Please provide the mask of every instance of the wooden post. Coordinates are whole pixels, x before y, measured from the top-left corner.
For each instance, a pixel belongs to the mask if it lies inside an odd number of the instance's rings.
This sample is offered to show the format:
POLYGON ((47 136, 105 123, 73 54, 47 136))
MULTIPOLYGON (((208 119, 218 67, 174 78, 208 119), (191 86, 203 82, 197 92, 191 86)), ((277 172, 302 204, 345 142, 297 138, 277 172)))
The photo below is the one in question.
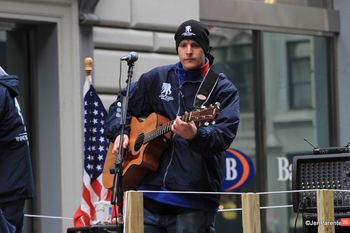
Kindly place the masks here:
POLYGON ((86 73, 86 77, 87 76, 91 75, 92 67, 92 63, 93 61, 91 57, 86 57, 84 60, 84 68, 86 73))
POLYGON ((88 84, 92 84, 92 79, 91 75, 92 69, 93 59, 90 57, 86 57, 84 60, 84 62, 85 76, 86 80, 90 83, 88 84))
POLYGON ((126 233, 144 233, 144 216, 143 199, 143 195, 141 192, 129 191, 125 193, 125 197, 124 202, 125 200, 124 210, 125 214, 124 231, 126 233))
POLYGON ((317 190, 317 217, 318 229, 318 233, 334 233, 335 231, 334 209, 334 192, 331 190, 317 190))
POLYGON ((245 193, 247 194, 242 194, 242 213, 243 223, 242 221, 243 227, 243 233, 261 233, 261 225, 260 210, 260 206, 259 195, 254 193, 245 193))

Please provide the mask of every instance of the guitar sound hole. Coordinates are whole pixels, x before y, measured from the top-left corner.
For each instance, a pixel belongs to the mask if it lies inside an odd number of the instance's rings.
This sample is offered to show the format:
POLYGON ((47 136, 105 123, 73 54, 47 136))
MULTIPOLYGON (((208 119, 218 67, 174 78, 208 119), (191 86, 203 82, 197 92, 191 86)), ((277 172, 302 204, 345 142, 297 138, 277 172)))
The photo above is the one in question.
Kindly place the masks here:
POLYGON ((144 139, 144 134, 141 134, 136 138, 134 147, 134 151, 137 151, 142 147, 144 139))

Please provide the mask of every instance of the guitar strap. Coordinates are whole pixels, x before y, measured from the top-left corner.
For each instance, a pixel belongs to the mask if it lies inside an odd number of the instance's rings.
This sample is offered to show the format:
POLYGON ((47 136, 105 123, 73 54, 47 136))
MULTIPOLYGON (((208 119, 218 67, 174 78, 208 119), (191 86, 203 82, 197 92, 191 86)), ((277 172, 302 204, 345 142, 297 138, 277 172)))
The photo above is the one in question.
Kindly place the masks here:
POLYGON ((209 69, 207 73, 203 79, 201 84, 196 94, 194 102, 194 107, 197 109, 203 107, 201 106, 205 106, 205 104, 209 98, 212 92, 215 87, 217 82, 220 75, 215 72, 211 69, 209 69))

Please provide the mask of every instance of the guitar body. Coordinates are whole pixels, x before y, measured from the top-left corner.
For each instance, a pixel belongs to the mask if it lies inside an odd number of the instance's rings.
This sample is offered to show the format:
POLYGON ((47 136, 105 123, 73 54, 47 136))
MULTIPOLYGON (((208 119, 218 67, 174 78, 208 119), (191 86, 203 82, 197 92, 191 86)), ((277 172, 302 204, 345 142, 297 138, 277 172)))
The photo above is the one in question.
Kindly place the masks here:
POLYGON ((128 154, 125 158, 123 164, 123 183, 124 191, 136 189, 141 183, 145 175, 150 171, 156 172, 159 166, 159 160, 162 154, 168 147, 170 143, 171 139, 171 133, 169 132, 156 138, 148 143, 142 145, 138 145, 137 139, 140 139, 145 132, 150 132, 156 129, 169 122, 169 119, 155 113, 152 113, 143 121, 137 118, 132 117, 131 122, 131 126, 130 139, 128 149, 128 154))
MULTIPOLYGON (((123 171, 123 185, 124 191, 136 189, 141 183, 143 179, 147 174, 148 172, 157 170, 159 166, 159 160, 163 152, 166 150, 170 143, 171 139, 171 132, 166 133, 148 142, 144 143, 147 138, 146 133, 154 130, 169 122, 169 119, 156 113, 153 113, 143 120, 133 117, 130 122, 131 128, 128 148, 122 165, 123 171)), ((112 154, 113 143, 111 143, 106 158, 103 171, 103 184, 105 188, 112 188, 114 175, 109 172, 110 168, 114 166, 116 155, 112 154)))
MULTIPOLYGON (((152 113, 147 118, 142 120, 134 117, 131 118, 130 124, 131 128, 128 147, 122 165, 122 179, 124 191, 134 190, 139 186, 146 175, 150 172, 154 172, 158 170, 160 157, 168 147, 171 141, 171 127, 172 121, 165 117, 156 113, 152 113)), ((217 102, 216 104, 204 109, 199 109, 181 116, 181 119, 186 122, 200 122, 213 120, 219 112, 219 105, 217 102)), ((104 187, 110 189, 113 187, 113 180, 115 175, 110 173, 110 169, 114 169, 116 157, 112 152, 113 147, 113 143, 110 143, 105 162, 104 164, 102 180, 104 187)))

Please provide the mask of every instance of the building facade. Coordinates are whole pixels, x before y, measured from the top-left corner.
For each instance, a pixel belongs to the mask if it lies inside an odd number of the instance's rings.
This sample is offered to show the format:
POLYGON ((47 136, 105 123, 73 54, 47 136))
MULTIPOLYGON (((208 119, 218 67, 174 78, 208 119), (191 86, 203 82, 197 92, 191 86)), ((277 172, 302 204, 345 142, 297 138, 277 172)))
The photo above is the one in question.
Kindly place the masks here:
MULTIPOLYGON (((210 26, 212 51, 215 57, 215 69, 226 72, 238 88, 241 98, 241 122, 237 138, 231 147, 244 152, 253 162, 255 169, 253 177, 247 185, 234 191, 241 192, 261 192, 291 190, 291 160, 294 155, 311 154, 313 148, 304 139, 319 147, 338 146, 346 145, 350 140, 350 111, 348 105, 350 81, 347 75, 350 71, 346 60, 350 58, 350 33, 346 28, 350 18, 350 2, 346 0, 228 0, 218 2, 207 0, 194 1, 146 0, 79 0, 4 1, 0 0, 0 65, 10 74, 18 74, 21 84, 20 99, 30 135, 37 192, 35 199, 28 204, 26 213, 37 215, 64 217, 60 218, 40 218, 26 217, 26 232, 62 232, 73 224, 71 218, 80 203, 82 180, 82 148, 83 142, 82 119, 82 88, 84 80, 83 60, 87 55, 93 58, 93 82, 107 109, 116 97, 120 73, 124 85, 127 68, 125 64, 120 64, 120 58, 132 51, 138 52, 139 58, 135 65, 133 78, 137 79, 142 73, 155 66, 177 62, 173 36, 178 24, 187 19, 193 18, 204 22, 210 26)), ((295 215, 291 208, 262 210, 263 232, 293 232, 295 215)), ((223 233, 236 228, 241 231, 240 211, 217 214, 217 233, 223 233)), ((261 197, 262 205, 274 206, 292 204, 289 194, 269 194, 261 197)), ((229 197, 225 195, 221 201, 224 208, 240 207, 240 197, 233 195, 229 197)), ((298 231, 301 223, 297 223, 298 231)))

